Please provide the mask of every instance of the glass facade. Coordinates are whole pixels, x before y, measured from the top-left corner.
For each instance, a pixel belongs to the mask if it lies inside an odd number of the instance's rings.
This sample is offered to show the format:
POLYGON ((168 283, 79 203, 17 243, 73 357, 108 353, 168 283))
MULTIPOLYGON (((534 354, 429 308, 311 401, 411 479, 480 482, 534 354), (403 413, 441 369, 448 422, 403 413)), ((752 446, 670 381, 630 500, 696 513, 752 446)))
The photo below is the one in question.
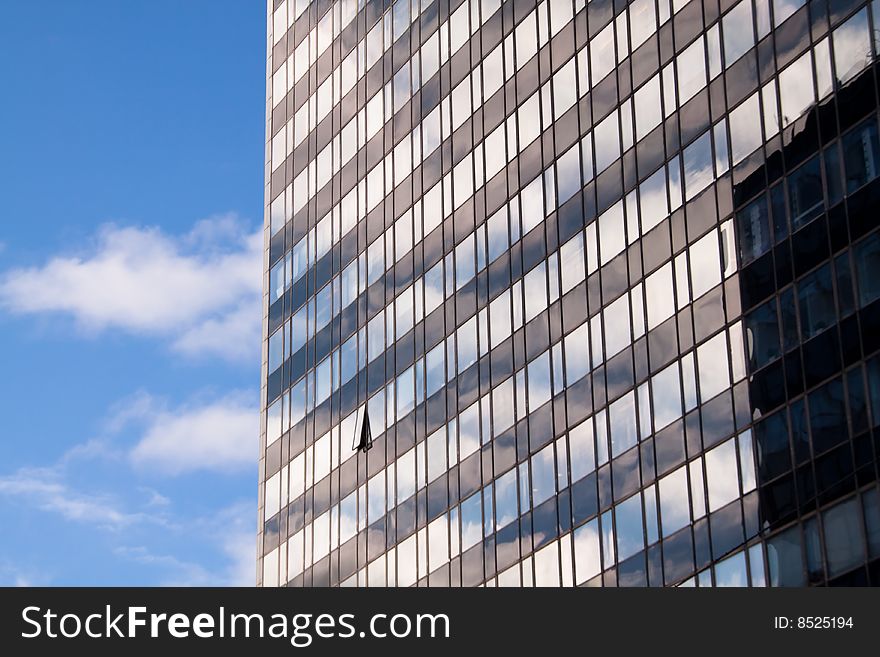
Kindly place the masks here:
POLYGON ((844 0, 543 0, 269 0, 268 22, 264 344, 258 579, 263 586, 775 586, 880 584, 880 230, 880 150, 877 91, 880 3, 844 0))

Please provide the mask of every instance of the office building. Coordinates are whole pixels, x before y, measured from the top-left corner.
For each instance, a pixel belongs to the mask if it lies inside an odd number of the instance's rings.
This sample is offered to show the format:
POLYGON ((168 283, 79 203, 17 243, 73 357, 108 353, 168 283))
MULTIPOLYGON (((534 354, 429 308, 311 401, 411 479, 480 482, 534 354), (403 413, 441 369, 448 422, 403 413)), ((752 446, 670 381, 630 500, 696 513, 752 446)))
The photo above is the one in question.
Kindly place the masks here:
POLYGON ((268 1, 265 277, 258 581, 264 586, 776 586, 880 584, 880 232, 877 54, 880 43, 880 3, 854 0, 543 0, 268 1))

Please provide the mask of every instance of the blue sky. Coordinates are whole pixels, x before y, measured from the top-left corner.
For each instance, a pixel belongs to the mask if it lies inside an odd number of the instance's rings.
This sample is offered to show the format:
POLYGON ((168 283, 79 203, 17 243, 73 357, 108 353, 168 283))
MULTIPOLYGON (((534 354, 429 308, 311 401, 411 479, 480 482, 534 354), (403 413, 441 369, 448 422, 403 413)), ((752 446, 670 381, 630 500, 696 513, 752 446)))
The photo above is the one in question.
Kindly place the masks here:
POLYGON ((51 0, 0 4, 0 127, 0 526, 0 584, 75 585, 251 584, 254 576, 259 376, 259 312, 264 137, 265 3, 245 0, 156 0, 141 2, 51 0))

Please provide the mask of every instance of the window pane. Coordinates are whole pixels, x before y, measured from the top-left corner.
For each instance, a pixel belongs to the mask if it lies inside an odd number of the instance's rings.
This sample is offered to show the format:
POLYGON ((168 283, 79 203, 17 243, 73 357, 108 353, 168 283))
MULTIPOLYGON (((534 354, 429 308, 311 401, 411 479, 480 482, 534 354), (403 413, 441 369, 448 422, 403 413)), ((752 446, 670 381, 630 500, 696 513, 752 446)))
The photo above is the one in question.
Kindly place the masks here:
POLYGON ((531 459, 532 493, 532 503, 535 508, 544 501, 555 495, 555 487, 554 446, 551 444, 543 449, 531 459))
POLYGON ((598 124, 594 129, 593 134, 595 142, 596 170, 597 174, 602 172, 605 169, 613 162, 620 157, 620 139, 618 119, 618 114, 616 110, 598 124))
POLYGON ((815 102, 813 82, 812 59, 811 53, 808 51, 779 75, 779 94, 782 111, 782 128, 786 127, 796 120, 815 102))
POLYGON ((823 197, 819 158, 815 157, 789 176, 788 181, 792 231, 796 230, 816 217, 821 212, 823 204, 823 197))
POLYGON ((754 45, 754 32, 751 0, 743 0, 723 18, 723 29, 725 62, 728 67, 738 59, 754 45))
POLYGON ((834 60, 836 76, 840 85, 844 84, 852 79, 866 67, 871 62, 871 42, 868 24, 867 7, 855 15, 834 31, 832 36, 834 52, 834 60))
POLYGON ((615 507, 615 516, 617 540, 617 551, 618 559, 622 561, 644 548, 644 536, 643 529, 641 495, 637 494, 615 507))
POLYGON ((514 520, 518 517, 517 490, 516 469, 512 469, 504 475, 498 478, 495 482, 495 488, 496 528, 499 530, 514 520))
POLYGON ((745 319, 746 336, 750 370, 754 371, 773 360, 781 355, 777 317, 776 300, 771 300, 750 313, 745 319))
POLYGON ((771 245, 771 238, 769 230, 769 221, 766 197, 762 195, 737 213, 737 236, 742 264, 747 264, 767 251, 771 245))
POLYGON ((653 402, 653 413, 656 432, 670 424, 682 415, 681 396, 681 386, 679 378, 679 366, 677 361, 652 377, 653 402))
POLYGON ((706 67, 704 41, 702 34, 694 43, 683 51, 676 59, 679 97, 679 105, 682 106, 706 85, 706 67))
POLYGON ((863 562, 865 558, 863 547, 862 531, 860 526, 861 521, 857 499, 853 498, 834 507, 823 513, 829 576, 833 577, 842 573, 863 562))
POLYGON ((729 115, 729 123, 731 134, 731 144, 733 164, 737 164, 756 149, 762 143, 761 122, 755 119, 760 116, 759 95, 755 93, 729 115))
POLYGON ((800 309, 801 325, 804 340, 807 340, 830 326, 836 321, 834 299, 829 265, 826 265, 804 278, 798 285, 798 304, 800 309))
POLYGON ((690 522, 690 505, 688 492, 687 467, 682 467, 660 480, 659 487, 661 506, 661 519, 663 538, 667 537, 690 522))
POLYGON ((844 152, 844 160, 846 175, 846 185, 847 193, 851 193, 876 177, 880 166, 880 143, 878 143, 878 136, 876 119, 872 118, 843 137, 842 143, 844 152))
POLYGON ((615 457, 632 447, 638 442, 635 412, 635 400, 633 392, 629 392, 610 406, 609 411, 611 426, 612 457, 615 457))
POLYGON ((528 364, 528 407, 531 412, 535 410, 551 399, 551 384, 550 353, 549 350, 528 364))
POLYGON ((686 200, 690 200, 711 183, 714 177, 713 164, 714 159, 712 155, 711 138, 710 131, 705 134, 685 149, 684 154, 686 200))
POLYGON ((739 496, 739 481, 737 465, 737 452, 734 438, 733 438, 705 453, 706 473, 710 512, 716 511, 739 496))

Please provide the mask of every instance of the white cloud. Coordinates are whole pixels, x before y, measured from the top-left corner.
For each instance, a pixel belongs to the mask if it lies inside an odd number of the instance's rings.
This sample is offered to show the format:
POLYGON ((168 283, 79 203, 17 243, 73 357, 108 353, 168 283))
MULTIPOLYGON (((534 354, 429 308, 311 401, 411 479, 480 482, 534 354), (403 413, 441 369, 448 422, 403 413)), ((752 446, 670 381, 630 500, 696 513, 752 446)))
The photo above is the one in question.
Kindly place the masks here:
POLYGON ((0 279, 0 307, 14 314, 58 313, 72 317, 81 329, 92 334, 109 329, 119 329, 136 334, 158 336, 169 339, 173 348, 187 355, 216 355, 230 359, 252 358, 259 352, 259 342, 262 241, 261 232, 247 232, 234 216, 228 215, 199 221, 187 235, 170 235, 155 227, 123 227, 113 224, 102 226, 91 247, 76 255, 57 255, 41 266, 8 270, 0 279))
POLYGON ((0 476, 0 495, 19 499, 44 511, 57 513, 68 520, 93 524, 105 529, 117 530, 148 519, 144 514, 127 512, 123 510, 115 499, 105 494, 91 494, 74 489, 64 482, 57 468, 22 468, 12 474, 0 476))
POLYGON ((113 549, 117 556, 168 572, 160 582, 161 586, 254 586, 256 569, 256 535, 252 521, 255 516, 254 505, 247 503, 238 503, 221 510, 213 516, 192 519, 188 523, 191 538, 204 541, 209 545, 214 546, 221 556, 221 566, 211 569, 201 564, 167 554, 155 553, 148 547, 141 545, 132 547, 124 546, 113 549))
POLYGON ((153 468, 163 473, 175 475, 190 471, 205 470, 230 472, 252 467, 256 464, 259 427, 258 409, 243 395, 232 394, 215 401, 168 410, 155 404, 149 415, 148 424, 142 436, 130 453, 131 463, 140 468, 153 468))

